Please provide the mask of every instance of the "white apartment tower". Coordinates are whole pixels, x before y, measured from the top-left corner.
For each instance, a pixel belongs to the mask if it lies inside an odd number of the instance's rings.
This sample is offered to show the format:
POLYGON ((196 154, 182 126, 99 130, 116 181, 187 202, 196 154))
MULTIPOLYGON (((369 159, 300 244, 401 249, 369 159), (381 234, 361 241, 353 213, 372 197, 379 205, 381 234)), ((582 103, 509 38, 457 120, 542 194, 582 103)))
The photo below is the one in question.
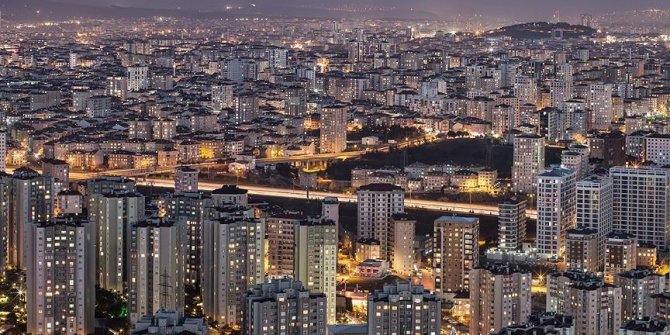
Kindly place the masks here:
POLYGON ((322 292, 326 299, 326 323, 331 324, 336 324, 336 300, 337 248, 338 240, 335 222, 325 218, 320 219, 310 219, 304 220, 295 225, 295 234, 294 279, 301 281, 307 289, 313 292, 322 292))
POLYGON ((410 215, 403 213, 397 213, 392 215, 391 224, 390 249, 389 247, 391 268, 397 273, 403 276, 410 276, 414 273, 415 259, 414 247, 415 235, 415 230, 416 220, 410 215))
POLYGON ((614 197, 614 230, 626 232, 635 235, 639 242, 653 244, 660 248, 665 248, 670 237, 670 169, 651 167, 613 167, 609 170, 613 181, 614 197))
POLYGON ((346 148, 347 116, 348 106, 343 104, 325 106, 321 109, 320 128, 320 153, 338 153, 344 151, 346 148))
POLYGON ((203 228, 203 254, 201 287, 203 312, 207 317, 217 321, 221 324, 235 325, 240 322, 242 314, 242 295, 255 285, 263 283, 264 277, 263 259, 264 255, 264 220, 250 219, 221 219, 219 220, 205 220, 203 228))
POLYGON ((601 130, 608 130, 610 127, 613 120, 612 96, 613 90, 611 84, 598 83, 589 85, 589 89, 586 102, 591 114, 591 125, 592 129, 601 130))
POLYGON ((577 227, 594 230, 597 234, 598 252, 598 270, 602 269, 604 262, 606 236, 613 231, 613 185, 612 180, 609 176, 595 175, 591 175, 577 182, 576 187, 576 223, 577 227))
POLYGON ((479 234, 479 221, 477 218, 446 216, 442 216, 434 221, 434 233, 433 248, 434 252, 433 261, 433 265, 435 280, 435 291, 440 297, 445 298, 447 293, 453 292, 457 292, 469 289, 469 271, 479 265, 479 248, 478 244, 479 234))
POLYGON ((149 66, 134 65, 127 67, 127 89, 132 92, 140 91, 148 89, 150 85, 149 72, 149 66))
POLYGON ((531 313, 531 272, 517 267, 499 264, 490 264, 471 270, 469 275, 470 279, 470 334, 490 334, 498 331, 505 327, 525 322, 531 313))
POLYGON ((389 233, 391 230, 391 218, 394 213, 404 213, 404 191, 401 187, 390 184, 370 184, 360 187, 357 191, 358 231, 357 235, 359 239, 375 239, 380 242, 381 250, 381 258, 388 259, 389 254, 389 233))
POLYGON ((213 202, 213 206, 218 207, 223 206, 227 204, 233 204, 243 206, 248 206, 248 191, 240 188, 235 185, 223 185, 222 187, 211 192, 211 197, 213 202))
POLYGON ((537 251, 541 258, 557 258, 563 256, 565 249, 565 245, 566 231, 575 226, 576 222, 575 209, 575 198, 576 180, 574 171, 558 167, 554 167, 542 173, 538 176, 537 207, 537 251))
POLYGON ((35 222, 26 224, 26 286, 27 332, 33 334, 62 334, 85 335, 92 334, 96 323, 94 314, 95 306, 95 275, 96 271, 95 260, 95 238, 96 230, 93 224, 78 216, 71 216, 58 218, 45 222, 35 222))
POLYGON ((544 149, 545 140, 542 136, 531 134, 525 134, 514 137, 514 146, 512 174, 513 189, 518 192, 522 192, 530 194, 536 192, 537 184, 537 176, 545 167, 545 147, 544 149))
POLYGON ((574 319, 574 332, 569 334, 598 335, 616 335, 622 320, 621 304, 622 300, 622 289, 618 287, 604 283, 602 279, 591 273, 586 273, 578 271, 554 272, 547 276, 547 311, 565 315, 571 315, 574 319))
POLYGON ((322 212, 321 216, 325 219, 331 220, 331 221, 335 222, 336 226, 338 230, 338 237, 339 235, 339 202, 338 198, 334 197, 325 197, 322 201, 322 212))
POLYGON ((652 134, 644 137, 644 146, 645 160, 648 161, 653 162, 660 166, 670 165, 670 134, 652 134))

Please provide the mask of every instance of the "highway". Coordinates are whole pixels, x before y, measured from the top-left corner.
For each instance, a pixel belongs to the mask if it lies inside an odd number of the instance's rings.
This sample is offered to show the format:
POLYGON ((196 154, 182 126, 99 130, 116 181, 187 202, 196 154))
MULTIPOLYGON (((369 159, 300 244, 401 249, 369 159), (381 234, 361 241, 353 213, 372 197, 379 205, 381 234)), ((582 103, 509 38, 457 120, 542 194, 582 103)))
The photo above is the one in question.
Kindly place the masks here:
MULTIPOLYGON (((310 191, 308 198, 306 190, 294 189, 285 189, 252 185, 241 185, 238 187, 248 190, 249 194, 273 197, 300 199, 313 199, 320 200, 326 197, 336 197, 342 202, 356 203, 357 199, 355 194, 350 194, 314 191, 310 191)), ((465 214, 486 215, 498 216, 498 207, 490 205, 470 204, 429 200, 405 199, 405 208, 433 210, 436 211, 448 211, 465 214)), ((152 178, 145 180, 138 180, 138 184, 148 186, 152 186, 170 188, 174 188, 174 181, 170 179, 161 179, 152 178)), ((211 191, 221 187, 220 183, 199 182, 199 189, 202 191, 211 191)), ((535 210, 528 210, 527 214, 529 218, 534 219, 538 216, 535 210)))
MULTIPOLYGON (((256 160, 256 164, 271 164, 310 161, 328 160, 330 159, 345 160, 351 158, 356 158, 364 155, 370 152, 389 152, 392 146, 389 144, 385 144, 378 147, 367 150, 348 151, 337 153, 311 154, 272 158, 260 158, 256 160)), ((420 138, 405 141, 395 144, 395 149, 402 149, 422 144, 431 141, 427 138, 420 138)))

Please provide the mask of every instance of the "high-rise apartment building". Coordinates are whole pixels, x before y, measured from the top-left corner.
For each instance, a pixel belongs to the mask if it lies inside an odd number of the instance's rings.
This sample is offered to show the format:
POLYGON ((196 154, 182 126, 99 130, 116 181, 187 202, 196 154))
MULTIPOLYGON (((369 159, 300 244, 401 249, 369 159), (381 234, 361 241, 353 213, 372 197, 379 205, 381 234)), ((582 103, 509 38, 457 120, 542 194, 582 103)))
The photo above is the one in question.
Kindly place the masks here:
POLYGON ((136 184, 132 179, 118 176, 105 176, 97 178, 86 180, 86 195, 89 197, 95 194, 110 194, 117 193, 136 192, 136 184))
POLYGON ((595 175, 591 175, 577 182, 576 187, 576 225, 580 228, 590 229, 596 231, 598 247, 597 251, 598 253, 597 261, 598 265, 598 270, 602 269, 604 262, 605 249, 604 248, 606 235, 613 231, 613 187, 612 180, 609 176, 595 175))
POLYGON ((125 285, 127 278, 127 266, 131 226, 145 218, 145 199, 143 195, 135 192, 122 193, 94 194, 89 197, 88 208, 89 219, 98 228, 97 241, 98 251, 97 255, 98 277, 98 285, 102 288, 117 292, 125 292, 125 285))
POLYGON ((545 158, 544 137, 532 134, 524 134, 514 138, 514 147, 512 171, 512 175, 513 189, 518 192, 522 192, 531 194, 536 192, 537 184, 537 175, 544 170, 545 158))
POLYGON ((573 84, 571 80, 564 80, 559 79, 550 81, 550 103, 552 107, 561 108, 564 103, 572 98, 573 92, 573 84))
POLYGON ((604 280, 609 283, 613 283, 616 275, 636 268, 637 254, 637 240, 634 235, 622 232, 614 232, 606 235, 605 247, 604 280))
POLYGON ((608 130, 611 126, 611 124, 614 119, 613 115, 612 98, 613 89, 611 84, 596 83, 589 85, 589 88, 586 103, 591 115, 590 120, 591 128, 598 130, 608 130))
POLYGON ((320 153, 338 153, 344 151, 346 148, 347 118, 348 106, 343 104, 341 104, 324 106, 321 110, 320 129, 320 153))
POLYGON ((165 199, 165 206, 166 218, 172 221, 182 222, 186 224, 188 243, 187 241, 188 249, 186 264, 186 283, 193 284, 200 282, 201 278, 202 254, 203 250, 202 248, 203 238, 202 238, 204 222, 207 216, 206 211, 213 203, 212 198, 202 193, 186 193, 170 196, 165 199))
POLYGON ((294 225, 295 244, 294 267, 294 278, 302 282, 306 289, 316 292, 322 292, 326 298, 326 320, 329 325, 336 323, 337 247, 338 242, 336 226, 334 222, 326 218, 303 220, 294 225))
POLYGON ((6 212, 6 228, 5 228, 8 265, 21 269, 25 268, 25 254, 26 248, 31 247, 25 243, 25 229, 31 222, 48 222, 54 217, 54 201, 55 195, 53 178, 41 175, 30 168, 23 167, 14 170, 12 176, 3 176, 2 178, 7 186, 7 203, 5 208, 6 212))
POLYGON ((0 172, 5 172, 6 168, 7 146, 7 133, 2 125, 0 125, 0 172))
POLYGON ((264 335, 287 334, 319 335, 327 333, 327 324, 326 311, 327 299, 324 294, 310 290, 303 286, 301 282, 287 279, 275 280, 250 287, 249 292, 242 292, 242 314, 241 331, 243 335, 264 335))
POLYGON ((526 104, 537 104, 538 96, 538 91, 537 84, 535 79, 527 76, 516 76, 514 83, 514 95, 518 98, 521 105, 526 104))
POLYGON ((670 169, 651 167, 613 167, 609 170, 613 181, 614 195, 614 230, 626 232, 635 235, 639 242, 653 244, 660 248, 666 247, 670 236, 670 169))
POLYGON ((405 213, 397 213, 392 215, 390 227, 391 229, 389 240, 389 258, 392 269, 397 273, 403 276, 410 276, 414 273, 415 261, 414 245, 416 220, 411 216, 405 213))
POLYGON ((404 191, 401 187, 390 184, 370 184, 361 187, 356 191, 358 202, 358 232, 357 236, 362 239, 377 239, 380 243, 381 257, 385 259, 389 258, 389 236, 391 220, 392 215, 396 213, 404 213, 404 191))
POLYGON ((527 200, 515 197, 514 197, 499 204, 498 235, 498 248, 504 251, 513 251, 521 249, 522 243, 526 236, 526 225, 527 215, 526 217, 527 200))
POLYGON ((380 335, 387 334, 415 334, 438 335, 441 331, 441 300, 435 295, 424 290, 423 286, 412 284, 408 282, 399 282, 395 284, 384 285, 383 290, 378 290, 368 296, 368 334, 380 335))
POLYGON ((575 319, 575 334, 594 335, 614 335, 618 333, 618 329, 622 321, 621 304, 621 288, 605 284, 601 281, 576 281, 567 287, 561 298, 565 300, 565 309, 558 312, 565 314, 572 315, 575 319))
POLYGON ((69 181, 70 165, 66 161, 54 159, 42 159, 42 172, 44 176, 54 177, 54 184, 61 186, 55 189, 61 190, 69 188, 69 181))
POLYGON ((545 171, 538 175, 537 208, 537 251, 540 256, 546 258, 557 258, 563 256, 565 249, 565 242, 567 230, 574 227, 576 222, 575 209, 575 199, 576 180, 574 171, 567 169, 556 167, 545 171))
POLYGON ((234 84, 231 82, 222 82, 211 86, 211 96, 212 108, 215 112, 220 111, 234 107, 234 98, 233 94, 234 84))
POLYGON ((589 171, 589 159, 588 152, 579 151, 573 150, 564 150, 561 154, 561 166, 575 171, 577 180, 579 181, 587 175, 589 171))
POLYGON ((45 221, 37 221, 26 224, 26 290, 27 332, 33 334, 68 334, 85 335, 93 333, 95 326, 95 278, 96 272, 95 253, 95 241, 96 229, 93 223, 80 216, 67 216, 45 221))
POLYGON ((564 272, 552 273, 547 276, 547 311, 568 315, 574 317, 574 334, 595 335, 615 335, 622 320, 621 304, 622 294, 621 288, 604 283, 602 279, 591 273, 576 271, 564 272))
POLYGON ((566 233, 566 252, 565 257, 567 270, 571 270, 596 273, 601 268, 599 260, 599 240, 598 233, 596 230, 585 228, 577 228, 573 229, 569 229, 566 233))
POLYGON ((294 259, 296 246, 295 233, 294 228, 298 224, 307 218, 302 214, 284 213, 265 217, 265 234, 267 242, 267 276, 272 279, 279 279, 287 277, 293 278, 294 272, 294 259))
POLYGON ((645 161, 653 162, 660 166, 670 165, 670 134, 652 134, 648 136, 645 136, 643 140, 644 146, 645 161))
POLYGON ((128 307, 130 322, 135 322, 145 315, 151 315, 161 310, 173 310, 184 316, 185 275, 187 248, 187 230, 184 222, 178 222, 157 218, 150 218, 144 221, 138 222, 130 226, 130 232, 128 264, 128 307))
POLYGON ((624 321, 636 319, 640 319, 646 316, 654 316, 656 312, 656 302, 653 296, 662 293, 666 290, 666 277, 658 274, 649 269, 634 269, 624 272, 618 273, 614 278, 614 284, 622 289, 622 317, 624 321))
POLYGON ((499 264, 489 264, 470 270, 470 334, 488 334, 496 332, 505 327, 525 322, 531 313, 531 279, 532 275, 530 271, 516 267, 499 264))
POLYGON ((332 197, 325 197, 322 201, 322 212, 321 216, 325 219, 331 220, 331 221, 335 222, 338 232, 339 237, 339 229, 340 225, 339 214, 339 206, 340 204, 338 198, 332 197))
POLYGON ((149 72, 149 67, 140 65, 135 65, 127 67, 126 71, 127 85, 127 89, 132 92, 140 91, 148 89, 150 85, 149 72))
POLYGON ((244 293, 255 285, 262 283, 264 279, 263 259, 264 255, 264 221, 255 219, 221 219, 219 220, 205 220, 203 228, 203 245, 202 278, 201 283, 203 312, 207 317, 217 321, 221 324, 236 325, 242 320, 242 297, 244 293))
POLYGON ((551 334, 569 335, 574 334, 574 321, 572 316, 553 313, 548 313, 534 314, 524 323, 507 327, 494 334, 496 335, 528 335, 551 334))
POLYGON ((469 271, 479 265, 479 248, 478 244, 479 234, 479 220, 475 218, 448 216, 442 216, 434 221, 433 260, 433 265, 435 280, 435 292, 439 295, 444 298, 447 293, 463 291, 469 289, 469 271))

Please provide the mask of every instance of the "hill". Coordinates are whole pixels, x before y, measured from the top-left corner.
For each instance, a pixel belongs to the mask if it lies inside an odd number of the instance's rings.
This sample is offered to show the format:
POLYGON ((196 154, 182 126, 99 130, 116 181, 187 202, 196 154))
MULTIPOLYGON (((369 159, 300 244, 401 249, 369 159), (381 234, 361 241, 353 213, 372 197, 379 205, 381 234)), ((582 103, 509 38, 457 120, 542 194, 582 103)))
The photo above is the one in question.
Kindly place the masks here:
POLYGON ((586 36, 591 36, 596 33, 595 29, 585 26, 577 25, 573 25, 563 22, 556 23, 540 22, 529 22, 531 23, 526 23, 507 26, 486 32, 484 36, 496 37, 507 36, 516 39, 543 39, 552 37, 552 33, 556 30, 562 30, 564 38, 578 38, 586 36))

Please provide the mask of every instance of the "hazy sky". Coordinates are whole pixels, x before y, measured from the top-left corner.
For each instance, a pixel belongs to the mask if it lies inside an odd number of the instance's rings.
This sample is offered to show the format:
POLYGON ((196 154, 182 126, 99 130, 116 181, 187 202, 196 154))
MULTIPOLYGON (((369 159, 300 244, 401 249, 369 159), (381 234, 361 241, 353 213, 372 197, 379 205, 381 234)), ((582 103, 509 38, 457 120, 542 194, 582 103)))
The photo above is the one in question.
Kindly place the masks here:
POLYGON ((248 5, 254 3, 260 8, 271 6, 336 6, 343 3, 358 4, 378 4, 386 6, 413 7, 420 10, 429 11, 442 16, 456 13, 465 13, 480 12, 485 14, 494 15, 498 14, 510 17, 517 17, 530 19, 535 18, 541 19, 549 17, 556 10, 560 10, 562 16, 574 15, 586 12, 597 14, 607 13, 616 10, 621 10, 655 8, 670 8, 670 0, 244 0, 145 0, 55 0, 95 4, 114 4, 128 6, 138 6, 172 8, 179 6, 184 9, 211 10, 218 10, 227 5, 234 4, 248 5))

